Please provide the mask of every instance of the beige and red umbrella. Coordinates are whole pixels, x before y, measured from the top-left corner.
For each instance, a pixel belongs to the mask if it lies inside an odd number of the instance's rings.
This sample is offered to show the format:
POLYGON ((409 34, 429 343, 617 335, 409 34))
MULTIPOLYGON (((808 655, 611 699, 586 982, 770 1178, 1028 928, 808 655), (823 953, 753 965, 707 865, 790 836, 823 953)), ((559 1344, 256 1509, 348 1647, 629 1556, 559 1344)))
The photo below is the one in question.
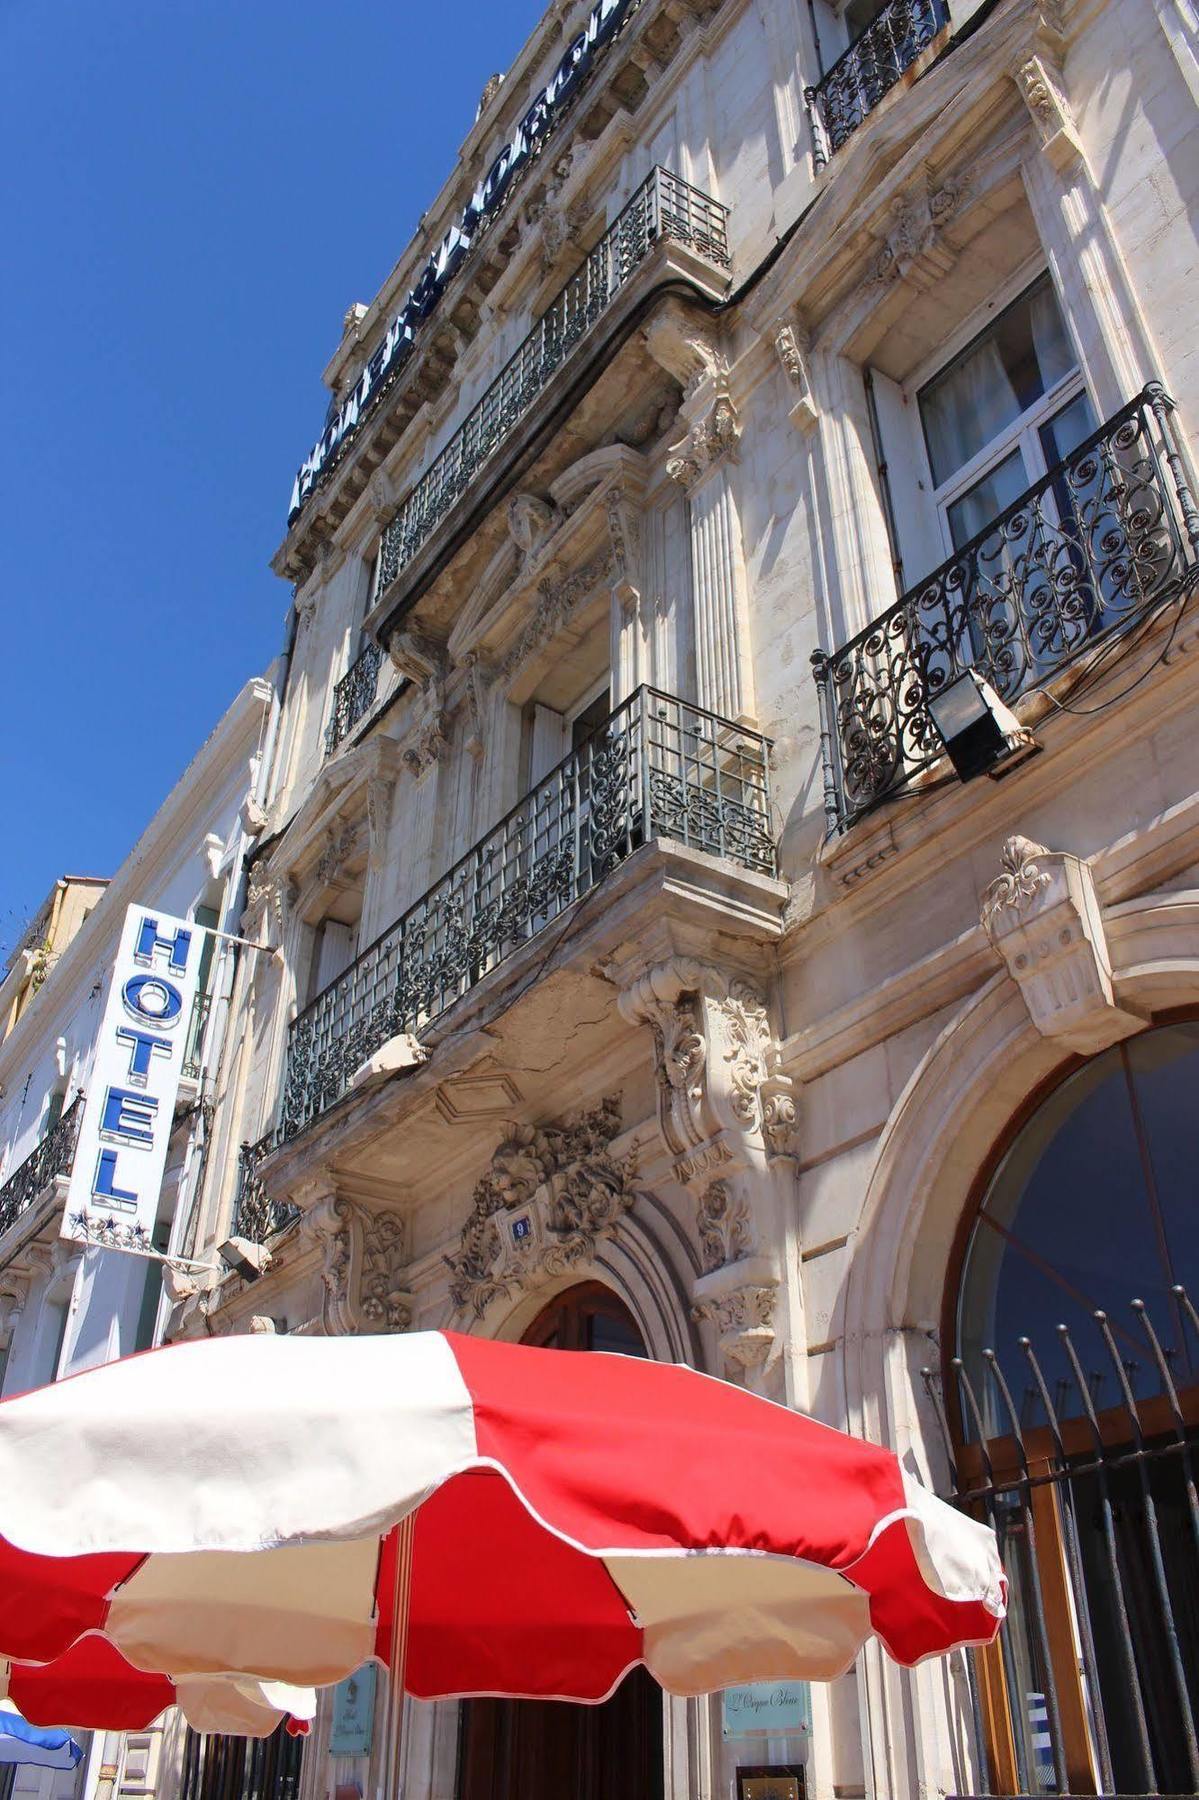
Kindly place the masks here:
POLYGON ((873 1632, 903 1665, 994 1637, 1005 1609, 1005 1584, 992 1533, 926 1493, 888 1452, 688 1368, 599 1353, 569 1354, 441 1333, 342 1339, 248 1336, 183 1345, 123 1360, 0 1405, 0 1680, 27 1718, 83 1726, 141 1726, 176 1700, 197 1728, 265 1734, 285 1715, 311 1716, 313 1691, 378 1656, 416 1697, 496 1695, 600 1702, 638 1662, 672 1694, 695 1695, 750 1681, 838 1676, 873 1632))

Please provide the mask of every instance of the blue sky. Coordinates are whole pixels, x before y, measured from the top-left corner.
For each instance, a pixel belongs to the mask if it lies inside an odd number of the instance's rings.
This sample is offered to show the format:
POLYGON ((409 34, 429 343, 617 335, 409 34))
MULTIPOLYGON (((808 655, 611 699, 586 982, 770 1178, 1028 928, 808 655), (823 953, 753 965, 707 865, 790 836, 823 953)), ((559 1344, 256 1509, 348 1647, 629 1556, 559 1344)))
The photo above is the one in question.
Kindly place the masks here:
POLYGON ((361 0, 0 0, 0 165, 5 169, 0 316, 4 523, 0 727, 0 945, 63 872, 111 874, 241 683, 276 655, 290 590, 267 567, 283 531, 293 469, 321 430, 326 397, 319 381, 349 303, 370 300, 450 170, 488 74, 508 66, 542 10, 537 0, 371 3, 361 0))

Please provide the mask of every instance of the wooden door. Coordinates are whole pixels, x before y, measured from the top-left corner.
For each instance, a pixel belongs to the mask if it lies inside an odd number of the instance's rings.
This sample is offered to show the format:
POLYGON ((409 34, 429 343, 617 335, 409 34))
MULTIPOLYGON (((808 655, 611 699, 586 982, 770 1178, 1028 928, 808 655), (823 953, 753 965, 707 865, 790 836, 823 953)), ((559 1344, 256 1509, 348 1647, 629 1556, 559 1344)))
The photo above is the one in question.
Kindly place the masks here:
MULTIPOLYGON (((663 1800, 663 1701, 661 1691, 644 1669, 636 1667, 603 1705, 585 1706, 553 1701, 474 1700, 462 1706, 459 1764, 459 1800, 631 1800, 663 1800)), ((610 1351, 643 1356, 647 1352, 633 1319, 617 1297, 597 1283, 585 1283, 557 1297, 535 1320, 522 1341, 547 1348, 610 1351)))

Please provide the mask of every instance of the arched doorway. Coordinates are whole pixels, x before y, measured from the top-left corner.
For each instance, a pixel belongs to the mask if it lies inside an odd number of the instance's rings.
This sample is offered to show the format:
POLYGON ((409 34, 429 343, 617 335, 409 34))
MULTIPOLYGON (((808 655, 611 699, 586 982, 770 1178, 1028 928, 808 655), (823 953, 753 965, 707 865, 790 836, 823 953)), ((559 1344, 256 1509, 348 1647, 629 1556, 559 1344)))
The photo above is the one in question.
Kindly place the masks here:
POLYGON ((1011 1609, 997 1647, 979 1657, 979 1708, 994 1793, 1199 1793, 1199 1513, 1191 1480, 1199 1469, 1199 1245, 1195 1224, 1199 1161, 1199 1023, 1162 1025, 1087 1062, 1039 1100, 982 1186, 946 1296, 944 1395, 959 1489, 998 1531, 1011 1586, 1011 1609))
MULTIPOLYGON (((657 1685, 641 1667, 632 1670, 611 1699, 596 1707, 549 1701, 475 1700, 461 1706, 458 1800, 599 1800, 663 1800, 663 1697, 657 1685)), ((647 1348, 629 1311, 611 1291, 596 1283, 584 1283, 556 1296, 528 1327, 521 1341, 547 1348, 646 1355, 647 1348)))

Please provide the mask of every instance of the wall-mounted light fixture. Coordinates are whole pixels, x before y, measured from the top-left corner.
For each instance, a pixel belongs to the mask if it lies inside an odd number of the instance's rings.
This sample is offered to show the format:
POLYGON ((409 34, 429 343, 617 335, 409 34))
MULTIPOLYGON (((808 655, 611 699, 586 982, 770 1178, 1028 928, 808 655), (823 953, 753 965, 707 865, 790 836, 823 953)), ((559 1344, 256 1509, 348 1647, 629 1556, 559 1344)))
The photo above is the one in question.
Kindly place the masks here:
POLYGON ((928 711, 958 777, 965 782, 985 773, 999 778, 1040 748, 1030 732, 1021 726, 1015 716, 978 672, 971 667, 928 700, 928 711))

